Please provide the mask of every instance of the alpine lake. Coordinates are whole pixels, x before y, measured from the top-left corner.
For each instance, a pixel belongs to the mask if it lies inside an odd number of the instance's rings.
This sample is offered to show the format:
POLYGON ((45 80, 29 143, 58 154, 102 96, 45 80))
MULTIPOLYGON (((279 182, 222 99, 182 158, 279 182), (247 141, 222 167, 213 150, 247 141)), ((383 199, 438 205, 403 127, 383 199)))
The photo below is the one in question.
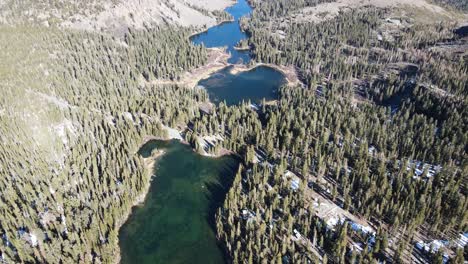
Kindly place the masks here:
MULTIPOLYGON (((152 263, 226 263, 224 252, 216 238, 215 227, 215 212, 221 206, 230 187, 240 162, 235 156, 225 156, 218 158, 204 157, 194 152, 191 147, 175 140, 169 141, 153 140, 146 143, 138 152, 143 157, 150 157, 153 149, 162 149, 166 152, 155 163, 152 181, 144 202, 133 208, 131 214, 119 231, 119 243, 121 254, 121 264, 133 263, 137 264, 152 263)), ((215 103, 226 102, 227 106, 249 101, 256 103, 277 98, 279 88, 286 82, 283 74, 272 68, 265 66, 259 66, 247 71, 232 73, 233 66, 229 66, 213 74, 208 78, 200 81, 197 87, 203 87, 208 93, 211 101, 215 103)), ((192 37, 191 41, 196 45, 204 45, 208 47, 226 47, 231 56, 227 62, 233 64, 246 63, 250 62, 250 52, 237 50, 233 47, 242 39, 246 39, 247 35, 240 28, 238 19, 249 14, 252 10, 245 0, 238 0, 236 4, 225 10, 233 16, 234 21, 223 23, 192 37)))

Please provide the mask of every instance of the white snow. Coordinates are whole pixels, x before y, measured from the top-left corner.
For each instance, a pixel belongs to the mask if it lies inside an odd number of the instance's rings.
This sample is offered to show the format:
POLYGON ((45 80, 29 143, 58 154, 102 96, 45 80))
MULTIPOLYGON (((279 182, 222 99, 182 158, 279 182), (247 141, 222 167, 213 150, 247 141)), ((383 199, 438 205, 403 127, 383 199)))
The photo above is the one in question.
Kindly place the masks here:
POLYGON ((338 223, 339 221, 339 218, 333 217, 332 217, 328 219, 326 223, 328 227, 333 228, 331 227, 335 227, 338 223))
POLYGON ((426 243, 422 241, 420 241, 416 243, 416 247, 427 252, 435 253, 439 251, 439 249, 445 248, 445 244, 449 243, 448 242, 448 241, 437 240, 433 240, 426 243))
POLYGON ((413 178, 415 179, 419 178, 423 175, 425 170, 427 170, 427 175, 426 173, 425 177, 430 178, 441 171, 442 167, 440 165, 436 165, 425 163, 420 162, 422 161, 413 160, 409 160, 407 167, 407 171, 414 170, 414 173, 413 178))
POLYGON ((132 114, 128 112, 124 112, 123 114, 124 118, 125 118, 133 122, 133 118, 132 114))
POLYGON ((365 234, 370 234, 375 235, 375 233, 371 227, 370 226, 366 226, 356 223, 352 221, 349 221, 351 229, 357 232, 359 231, 365 234))
POLYGON ((284 175, 283 177, 287 180, 291 180, 291 183, 290 188, 293 190, 297 190, 299 188, 300 184, 300 180, 298 176, 292 172, 288 170, 286 170, 284 175))
POLYGON ((295 236, 297 239, 301 239, 302 237, 302 236, 298 230, 294 229, 293 231, 295 235, 295 236))
POLYGON ((53 129, 62 141, 63 144, 68 147, 68 142, 67 133, 69 133, 74 136, 76 135, 76 131, 71 121, 67 119, 64 119, 63 122, 60 123, 54 126, 53 125, 53 129))
POLYGON ((163 129, 165 129, 168 133, 168 135, 169 139, 174 139, 182 141, 183 139, 179 131, 176 129, 163 125, 163 129))
POLYGON ((38 243, 37 236, 35 234, 31 233, 30 232, 30 237, 31 243, 33 247, 37 246, 37 241, 38 243))
POLYGON ((463 233, 465 234, 459 234, 459 238, 456 242, 456 245, 457 243, 458 247, 460 247, 464 248, 468 243, 468 233, 463 233))

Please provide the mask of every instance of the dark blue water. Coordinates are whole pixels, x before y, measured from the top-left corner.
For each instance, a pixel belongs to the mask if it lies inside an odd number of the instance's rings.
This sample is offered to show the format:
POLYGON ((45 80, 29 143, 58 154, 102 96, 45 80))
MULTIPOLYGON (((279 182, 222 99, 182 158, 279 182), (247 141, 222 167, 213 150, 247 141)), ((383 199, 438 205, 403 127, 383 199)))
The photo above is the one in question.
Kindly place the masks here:
POLYGON ((247 102, 249 100, 253 103, 259 103, 264 98, 267 100, 277 99, 278 94, 278 90, 285 82, 284 76, 279 72, 272 68, 264 66, 260 66, 248 71, 232 74, 231 71, 233 65, 211 75, 208 79, 201 80, 198 84, 206 89, 210 97, 210 100, 216 103, 225 101, 229 105, 234 105, 243 101, 247 102))
POLYGON ((464 38, 462 37, 467 37, 468 35, 468 25, 464 25, 466 26, 462 26, 455 30, 455 35, 456 33, 459 37, 464 38))
MULTIPOLYGON (((278 71, 268 67, 260 66, 250 71, 237 74, 231 74, 230 71, 232 67, 226 68, 213 74, 207 79, 201 81, 197 84, 204 87, 208 92, 210 96, 210 100, 218 103, 224 101, 229 105, 233 105, 250 100, 251 102, 258 103, 264 98, 267 100, 276 99, 278 90, 285 82, 283 74, 278 71)), ((235 4, 225 10, 234 17, 234 21, 225 23, 211 28, 205 32, 194 36, 190 39, 197 45, 202 43, 207 47, 226 47, 231 56, 228 61, 230 64, 247 63, 251 61, 250 51, 239 51, 234 48, 239 41, 248 38, 247 34, 241 31, 239 23, 239 19, 250 14, 252 9, 245 0, 240 0, 235 4)))
POLYGON ((240 29, 239 23, 239 19, 244 16, 249 15, 252 9, 245 0, 239 0, 236 4, 226 9, 226 11, 234 17, 234 21, 224 23, 220 25, 213 27, 202 33, 194 36, 191 39, 194 44, 199 45, 203 43, 207 48, 218 47, 223 47, 227 46, 227 50, 231 55, 228 61, 230 63, 248 63, 250 60, 250 51, 239 51, 233 48, 240 40, 248 38, 247 34, 240 29))

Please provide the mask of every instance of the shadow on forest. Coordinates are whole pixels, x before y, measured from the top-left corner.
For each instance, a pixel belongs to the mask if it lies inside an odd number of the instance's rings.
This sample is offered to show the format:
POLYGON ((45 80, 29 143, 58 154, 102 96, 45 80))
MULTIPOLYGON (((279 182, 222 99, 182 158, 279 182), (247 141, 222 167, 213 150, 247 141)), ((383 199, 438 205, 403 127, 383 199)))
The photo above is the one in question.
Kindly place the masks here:
MULTIPOLYGON (((205 195, 207 200, 209 204, 209 208, 206 216, 206 220, 210 227, 211 227, 215 234, 217 234, 216 225, 216 218, 215 216, 217 211, 223 204, 226 198, 228 192, 232 186, 240 161, 238 157, 232 156, 231 158, 235 159, 236 163, 234 164, 226 164, 221 172, 217 174, 216 179, 212 182, 208 182, 205 184, 207 191, 205 195)), ((220 249, 223 253, 225 259, 228 258, 227 252, 225 247, 221 241, 217 240, 217 244, 220 249)))

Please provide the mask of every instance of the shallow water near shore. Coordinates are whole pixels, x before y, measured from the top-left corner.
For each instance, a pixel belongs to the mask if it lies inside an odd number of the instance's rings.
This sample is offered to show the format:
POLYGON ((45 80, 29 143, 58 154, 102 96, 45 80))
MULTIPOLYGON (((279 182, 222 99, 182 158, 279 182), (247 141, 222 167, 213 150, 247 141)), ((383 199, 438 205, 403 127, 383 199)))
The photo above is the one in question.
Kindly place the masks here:
POLYGON ((132 213, 127 221, 120 230, 119 237, 121 252, 121 263, 225 263, 223 251, 219 248, 214 229, 214 214, 217 208, 221 205, 230 186, 238 166, 238 162, 234 157, 228 156, 217 158, 204 157, 192 151, 191 147, 175 141, 150 141, 141 148, 139 154, 145 157, 149 157, 153 148, 164 149, 166 153, 157 160, 151 186, 143 204, 133 208, 132 213))

